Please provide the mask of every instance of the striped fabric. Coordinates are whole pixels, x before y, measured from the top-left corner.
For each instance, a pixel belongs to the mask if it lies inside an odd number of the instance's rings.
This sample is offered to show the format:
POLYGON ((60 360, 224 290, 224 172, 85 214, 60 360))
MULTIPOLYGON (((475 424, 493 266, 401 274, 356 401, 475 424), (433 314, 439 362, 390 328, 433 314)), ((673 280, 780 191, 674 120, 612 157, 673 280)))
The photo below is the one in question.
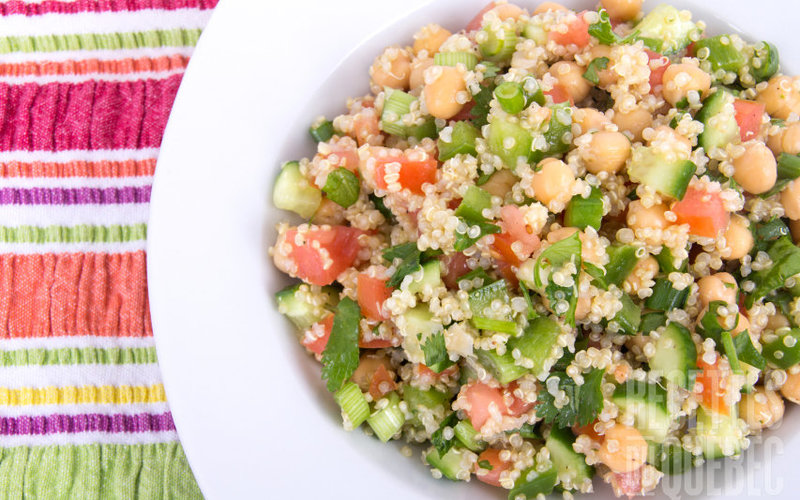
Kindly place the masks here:
POLYGON ((156 160, 169 112, 194 46, 217 0, 0 0, 0 349, 0 499, 201 498, 179 442, 159 374, 148 305, 145 260, 148 208, 156 160))

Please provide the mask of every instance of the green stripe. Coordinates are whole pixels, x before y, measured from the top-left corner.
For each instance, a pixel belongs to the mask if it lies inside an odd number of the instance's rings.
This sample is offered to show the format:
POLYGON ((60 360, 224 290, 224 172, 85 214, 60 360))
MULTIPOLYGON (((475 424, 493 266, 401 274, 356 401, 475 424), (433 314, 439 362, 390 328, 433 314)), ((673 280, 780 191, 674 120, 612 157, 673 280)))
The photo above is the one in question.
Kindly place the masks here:
POLYGON ((0 242, 11 243, 36 243, 40 244, 49 243, 114 243, 146 240, 147 227, 145 223, 132 225, 124 225, 96 226, 91 225, 38 227, 34 226, 20 226, 16 227, 0 226, 0 242))
POLYGON ((65 365, 88 364, 113 365, 132 364, 152 364, 157 362, 156 347, 116 348, 75 347, 73 348, 47 349, 42 348, 7 351, 0 351, 0 367, 31 365, 65 365))
POLYGON ((202 30, 198 29, 185 29, 179 28, 170 30, 158 30, 139 32, 98 34, 94 33, 80 34, 0 37, 0 53, 21 52, 45 52, 91 50, 111 50, 162 47, 189 46, 195 46, 202 30))
POLYGON ((203 499, 202 494, 197 486, 181 445, 175 442, 139 445, 100 445, 19 447, 0 449, 0 500, 34 499, 63 500, 75 499, 88 500, 125 499, 203 499))

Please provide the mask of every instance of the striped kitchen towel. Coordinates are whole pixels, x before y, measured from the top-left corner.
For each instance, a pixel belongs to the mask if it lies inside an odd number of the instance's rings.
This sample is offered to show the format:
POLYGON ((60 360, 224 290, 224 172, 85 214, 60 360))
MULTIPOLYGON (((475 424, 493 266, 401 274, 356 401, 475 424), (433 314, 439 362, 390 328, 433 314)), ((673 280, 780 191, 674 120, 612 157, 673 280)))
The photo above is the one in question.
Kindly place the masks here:
POLYGON ((148 308, 145 255, 149 199, 158 150, 172 104, 194 46, 217 0, 7 0, 0 2, 0 499, 201 498, 180 444, 160 380, 148 308))

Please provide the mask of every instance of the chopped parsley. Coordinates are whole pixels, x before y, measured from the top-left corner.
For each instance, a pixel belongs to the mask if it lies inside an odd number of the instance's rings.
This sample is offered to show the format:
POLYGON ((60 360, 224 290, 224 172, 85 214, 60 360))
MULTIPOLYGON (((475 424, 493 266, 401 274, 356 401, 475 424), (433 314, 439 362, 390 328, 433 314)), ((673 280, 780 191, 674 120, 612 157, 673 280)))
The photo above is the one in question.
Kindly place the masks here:
POLYGON ((327 180, 325 185, 322 189, 331 201, 333 201, 344 208, 348 208, 358 200, 360 191, 360 182, 357 176, 349 170, 343 167, 339 167, 328 174, 327 180))
POLYGON ((607 68, 610 61, 608 57, 600 57, 592 60, 589 64, 587 68, 583 75, 583 78, 592 83, 596 85, 599 84, 599 71, 603 70, 607 68))
POLYGON ((460 217, 460 220, 468 226, 467 232, 463 233, 456 232, 456 239, 454 245, 454 249, 457 251, 463 251, 475 244, 482 237, 489 234, 496 234, 501 232, 500 227, 494 224, 489 223, 485 221, 474 220, 470 220, 464 217, 460 217), (469 236, 469 229, 474 226, 478 226, 480 230, 477 237, 473 237, 469 236))
POLYGON ((610 21, 610 17, 606 10, 601 8, 598 12, 600 16, 600 21, 589 26, 589 34, 597 39, 602 45, 607 45, 630 44, 634 42, 639 34, 639 31, 635 31, 626 37, 621 37, 614 32, 610 21))
POLYGON ((493 467, 489 461, 484 459, 485 460, 482 460, 478 461, 478 466, 482 469, 490 471, 493 470, 493 467))
POLYGON ((578 386, 573 379, 563 372, 555 372, 550 375, 544 385, 548 387, 550 379, 556 378, 558 382, 558 388, 566 394, 568 401, 564 406, 559 408, 555 406, 555 397, 547 390, 542 390, 537 399, 539 403, 536 408, 536 414, 548 424, 554 425, 560 428, 568 428, 576 425, 583 426, 588 424, 596 419, 598 414, 602 411, 604 405, 601 387, 605 370, 595 369, 588 374, 584 375, 584 384, 578 386))
POLYGON ((404 277, 421 269, 421 253, 415 242, 409 242, 391 247, 383 251, 383 258, 391 264, 398 258, 402 261, 397 265, 396 270, 387 282, 387 286, 396 287, 402 283, 404 277))
POLYGON ((475 126, 479 128, 489 123, 487 118, 490 110, 490 104, 493 98, 493 96, 495 85, 492 84, 483 86, 479 93, 474 95, 473 98, 475 104, 470 111, 472 118, 471 122, 475 126))
POLYGON ((337 392, 356 370, 359 362, 359 349, 358 345, 359 333, 359 324, 361 317, 360 308, 356 302, 346 296, 338 304, 331 333, 327 344, 322 356, 322 378, 327 380, 327 387, 330 392, 337 392))
POLYGON ((443 457, 452 447, 456 437, 454 436, 447 440, 444 436, 444 429, 449 426, 452 430, 457 425, 458 421, 458 417, 455 411, 443 420, 439 427, 431 436, 431 441, 440 457, 443 457))
POLYGON ((582 247, 578 231, 574 234, 552 245, 542 252, 534 267, 534 283, 537 287, 544 288, 545 295, 553 309, 559 316, 563 316, 566 322, 573 326, 575 325, 575 312, 577 305, 578 285, 577 272, 581 267, 581 251, 582 247), (560 268, 570 262, 574 262, 576 271, 572 286, 563 286, 551 281, 545 286, 541 274, 546 262, 553 271, 560 268), (556 305, 562 301, 566 301, 569 307, 564 311, 558 311, 556 305))
POLYGON ((440 373, 454 364, 449 358, 446 346, 444 335, 442 332, 431 334, 421 346, 425 359, 425 365, 436 373, 440 373))

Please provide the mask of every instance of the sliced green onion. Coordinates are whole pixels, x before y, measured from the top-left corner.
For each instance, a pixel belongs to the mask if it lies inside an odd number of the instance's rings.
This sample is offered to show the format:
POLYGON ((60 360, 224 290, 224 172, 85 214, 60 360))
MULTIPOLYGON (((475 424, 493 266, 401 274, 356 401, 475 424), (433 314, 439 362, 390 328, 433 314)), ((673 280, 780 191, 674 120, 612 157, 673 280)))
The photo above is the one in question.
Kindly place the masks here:
POLYGON ((543 472, 538 472, 534 466, 522 472, 517 480, 513 489, 509 492, 508 499, 516 499, 521 496, 527 499, 532 499, 550 495, 553 491, 558 481, 558 472, 554 466, 543 472))
POLYGON ((793 180, 800 177, 800 156, 796 155, 790 155, 785 153, 781 153, 778 158, 777 167, 778 179, 787 180, 793 180))
POLYGON ((526 98, 526 107, 534 102, 541 106, 544 106, 546 102, 545 96, 538 81, 531 76, 523 78, 522 85, 526 98))
POLYGON ((457 423, 453 429, 456 439, 473 452, 481 452, 486 445, 479 439, 479 433, 474 428, 468 420, 462 420, 457 423))
POLYGON ((319 122, 312 125, 309 130, 310 135, 318 142, 327 142, 334 135, 333 123, 328 120, 323 120, 319 122))
POLYGON ((420 139, 427 137, 435 137, 437 133, 434 118, 429 118, 424 123, 410 125, 404 122, 404 117, 409 114, 413 103, 417 102, 417 98, 400 90, 388 88, 385 88, 385 96, 384 107, 381 116, 380 124, 381 131, 404 138, 413 137, 420 139))
POLYGON ((636 335, 642 322, 641 308, 635 304, 627 294, 623 294, 621 300, 623 307, 614 318, 614 320, 619 326, 620 332, 626 335, 636 335))
POLYGON ((510 334, 516 333, 517 329, 517 324, 512 321, 494 319, 482 317, 473 317, 471 320, 474 326, 478 329, 510 334))
POLYGON ((525 109, 526 100, 522 86, 518 83, 514 82, 503 82, 495 88, 494 95, 497 99, 503 110, 510 114, 516 114, 525 109))
POLYGON ((481 43, 479 43, 479 48, 484 58, 497 62, 506 61, 510 59, 515 50, 518 38, 514 30, 503 28, 496 30, 487 27, 482 30, 486 33, 486 39, 481 43))
POLYGON ((653 288, 653 294, 647 300, 645 304, 647 308, 659 311, 667 312, 676 308, 681 308, 685 305, 689 292, 689 287, 682 290, 677 290, 673 288, 671 282, 667 279, 663 278, 659 278, 653 288))
POLYGON ((368 418, 370 413, 368 404, 363 394, 357 385, 352 382, 347 382, 340 390, 335 393, 334 398, 337 404, 340 406, 353 428, 356 428, 368 418))
POLYGON ((464 65, 467 70, 473 70, 478 63, 478 59, 476 55, 470 52, 439 52, 434 55, 434 64, 438 66, 450 66, 454 67, 460 64, 464 65))
POLYGON ((579 195, 573 196, 566 209, 564 222, 565 226, 576 227, 583 230, 590 226, 599 230, 601 225, 603 214, 603 204, 601 192, 596 188, 592 188, 589 198, 584 198, 579 195))
POLYGON ((358 177, 348 169, 340 167, 328 174, 327 180, 323 190, 330 199, 344 208, 348 208, 358 200, 360 191, 360 186, 358 177))
POLYGON ((478 157, 475 144, 477 138, 481 136, 480 131, 470 123, 465 121, 458 121, 452 127, 452 133, 449 141, 444 141, 441 137, 438 139, 439 161, 443 162, 450 159, 459 154, 465 154, 478 157))
POLYGON ((648 336, 653 331, 662 326, 665 326, 667 322, 667 318, 665 314, 661 312, 652 312, 643 315, 641 319, 640 328, 641 335, 648 336))
POLYGON ((721 334, 721 339, 724 350, 732 370, 736 374, 743 374, 742 370, 734 344, 732 336, 730 331, 723 331, 721 334))
POLYGON ((493 375, 495 379, 502 384, 505 385, 527 374, 529 370, 516 364, 514 359, 510 350, 507 350, 503 355, 499 355, 495 350, 487 350, 477 349, 475 353, 480 364, 493 375))
POLYGON ((674 264, 674 258, 671 251, 667 246, 663 246, 661 251, 658 255, 654 255, 659 265, 661 272, 668 274, 672 272, 683 272, 687 266, 686 260, 683 260, 680 268, 676 268, 674 264))
POLYGON ((609 262, 606 266, 605 282, 620 287, 635 266, 638 260, 636 253, 636 247, 629 245, 613 245, 608 248, 609 262))
POLYGON ((382 442, 386 442, 399 432, 405 422, 405 417, 399 406, 399 399, 395 392, 386 397, 389 399, 389 404, 382 409, 375 412, 366 419, 367 422, 377 436, 382 442))
POLYGON ((780 60, 779 53, 777 47, 771 43, 764 41, 755 47, 755 52, 750 64, 754 76, 758 82, 769 80, 778 71, 780 60), (758 63, 755 62, 758 58, 758 63))
POLYGON ((530 131, 515 123, 502 119, 496 118, 489 124, 488 140, 488 144, 490 152, 498 156, 508 168, 515 172, 519 158, 527 159, 531 153, 531 147, 533 140, 530 131))

